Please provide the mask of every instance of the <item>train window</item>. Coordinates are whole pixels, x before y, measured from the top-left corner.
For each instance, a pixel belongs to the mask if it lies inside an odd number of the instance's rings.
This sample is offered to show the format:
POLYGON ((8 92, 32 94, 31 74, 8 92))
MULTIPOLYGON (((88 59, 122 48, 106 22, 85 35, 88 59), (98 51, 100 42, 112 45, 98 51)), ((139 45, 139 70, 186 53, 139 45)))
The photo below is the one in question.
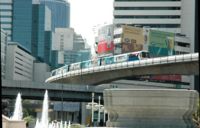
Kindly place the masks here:
POLYGON ((130 61, 139 60, 138 54, 129 54, 128 61, 130 61))
POLYGON ((66 73, 68 70, 68 65, 67 65, 63 67, 63 73, 66 73))
POLYGON ((52 75, 50 76, 55 76, 56 75, 56 71, 52 71, 52 75))
POLYGON ((150 58, 150 56, 148 52, 142 52, 142 58, 150 58))

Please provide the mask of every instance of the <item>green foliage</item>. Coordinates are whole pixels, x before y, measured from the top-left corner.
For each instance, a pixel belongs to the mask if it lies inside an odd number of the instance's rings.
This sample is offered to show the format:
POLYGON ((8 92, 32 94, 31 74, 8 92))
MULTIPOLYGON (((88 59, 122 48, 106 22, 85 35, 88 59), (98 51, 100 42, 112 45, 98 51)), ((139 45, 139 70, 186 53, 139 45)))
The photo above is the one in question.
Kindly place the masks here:
POLYGON ((200 127, 200 99, 199 101, 197 110, 193 115, 193 119, 196 124, 200 127))
POLYGON ((79 124, 72 124, 70 128, 85 128, 85 127, 79 124))
POLYGON ((22 119, 27 123, 34 121, 36 119, 32 116, 27 116, 24 118, 22 119))

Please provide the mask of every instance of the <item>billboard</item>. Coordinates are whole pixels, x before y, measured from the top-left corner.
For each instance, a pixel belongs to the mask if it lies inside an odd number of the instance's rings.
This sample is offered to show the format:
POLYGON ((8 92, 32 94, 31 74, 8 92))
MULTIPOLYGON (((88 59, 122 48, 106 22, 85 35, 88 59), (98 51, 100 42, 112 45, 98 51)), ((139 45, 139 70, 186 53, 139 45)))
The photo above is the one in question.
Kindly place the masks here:
POLYGON ((97 48, 98 54, 101 55, 102 54, 113 53, 114 48, 114 44, 113 41, 112 41, 108 43, 107 41, 103 40, 99 42, 97 48))
POLYGON ((109 53, 113 53, 114 48, 113 39, 113 30, 114 28, 112 24, 111 25, 107 25, 100 28, 98 32, 98 40, 97 53, 100 55, 109 53))
POLYGON ((174 53, 174 37, 175 37, 174 33, 166 32, 155 30, 150 30, 149 37, 149 45, 148 49, 150 53, 150 55, 154 57, 161 56, 165 56, 174 55, 175 51, 174 53))
MULTIPOLYGON (((174 55, 174 40, 175 36, 174 33, 167 32, 155 30, 150 30, 149 33, 149 42, 148 49, 151 57, 167 56, 174 55)), ((163 81, 167 81, 180 82, 182 81, 182 79, 181 75, 159 75, 155 76, 153 76, 152 75, 151 80, 163 81)))
POLYGON ((129 26, 123 26, 123 30, 122 30, 123 32, 121 36, 122 40, 121 39, 122 43, 122 53, 132 52, 137 51, 143 50, 144 39, 143 30, 142 28, 133 27, 129 26))

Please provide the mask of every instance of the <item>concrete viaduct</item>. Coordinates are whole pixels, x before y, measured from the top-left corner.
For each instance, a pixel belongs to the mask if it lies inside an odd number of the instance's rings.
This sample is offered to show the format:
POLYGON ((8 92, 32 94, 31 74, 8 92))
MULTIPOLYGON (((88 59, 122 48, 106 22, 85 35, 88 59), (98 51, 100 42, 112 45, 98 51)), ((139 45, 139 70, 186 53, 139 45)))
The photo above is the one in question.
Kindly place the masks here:
POLYGON ((95 93, 95 101, 98 101, 98 96, 101 96, 102 98, 103 94, 102 91, 100 91, 96 90, 94 86, 80 85, 61 84, 57 84, 53 83, 54 84, 47 83, 43 83, 24 81, 15 81, 3 80, 2 78, 2 93, 1 95, 4 100, 6 98, 11 99, 15 99, 17 95, 17 93, 21 92, 22 94, 22 99, 28 99, 39 100, 43 100, 44 96, 45 90, 48 90, 49 99, 52 101, 64 101, 83 102, 91 102, 92 91, 93 92, 95 93))
POLYGON ((171 74, 192 75, 199 75, 199 62, 198 53, 193 53, 195 54, 188 54, 172 56, 155 58, 144 60, 120 63, 101 66, 78 70, 65 73, 59 75, 53 76, 47 79, 46 82, 53 83, 62 83, 81 84, 96 85, 110 82, 116 80, 134 76, 147 75, 171 74))

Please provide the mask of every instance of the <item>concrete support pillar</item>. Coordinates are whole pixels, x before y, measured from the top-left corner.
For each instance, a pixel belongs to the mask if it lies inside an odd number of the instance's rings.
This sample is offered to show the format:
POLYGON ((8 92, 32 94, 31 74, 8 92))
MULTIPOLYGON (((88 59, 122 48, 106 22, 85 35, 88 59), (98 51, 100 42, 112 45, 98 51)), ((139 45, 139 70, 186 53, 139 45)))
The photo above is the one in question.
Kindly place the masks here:
POLYGON ((107 127, 111 127, 142 128, 195 128, 195 125, 192 121, 192 113, 196 110, 197 106, 198 96, 198 92, 193 90, 187 90, 165 89, 105 89, 104 92, 104 99, 105 107, 108 112, 109 116, 109 121, 107 121, 107 127))
POLYGON ((81 124, 84 125, 85 125, 86 119, 86 104, 87 103, 83 102, 81 104, 81 124))

